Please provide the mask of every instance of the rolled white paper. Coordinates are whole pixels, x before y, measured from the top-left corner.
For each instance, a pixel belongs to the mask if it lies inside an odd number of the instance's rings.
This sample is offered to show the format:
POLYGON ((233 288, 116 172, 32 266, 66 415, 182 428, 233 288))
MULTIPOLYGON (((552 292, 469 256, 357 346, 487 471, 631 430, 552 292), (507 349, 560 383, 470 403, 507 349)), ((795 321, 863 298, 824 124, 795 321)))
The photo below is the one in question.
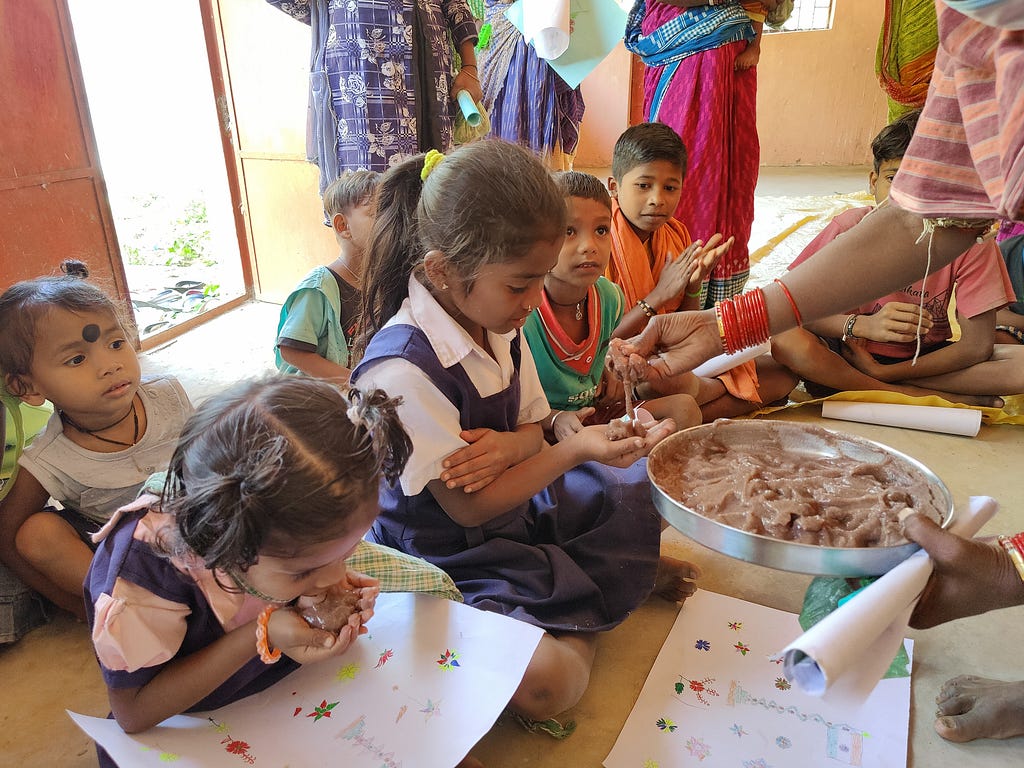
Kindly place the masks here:
POLYGON ((692 371, 695 375, 709 378, 713 378, 741 364, 761 355, 770 353, 770 342, 765 342, 761 345, 729 354, 723 354, 710 359, 692 371))
POLYGON ((570 39, 570 0, 522 0, 523 22, 523 35, 525 40, 532 43, 538 56, 544 59, 556 59, 567 50, 570 39))
MULTIPOLYGON (((910 616, 932 571, 932 562, 923 549, 891 570, 809 629, 774 658, 783 657, 785 676, 807 694, 822 697, 828 690, 830 699, 863 700, 877 684, 892 662, 907 629, 910 616)), ((991 497, 972 497, 967 509, 958 511, 948 530, 969 539, 995 515, 999 505, 991 497)))
POLYGON ((828 400, 822 403, 822 416, 827 418, 936 432, 973 437, 977 435, 981 424, 981 411, 974 409, 954 408, 888 403, 853 402, 828 400))

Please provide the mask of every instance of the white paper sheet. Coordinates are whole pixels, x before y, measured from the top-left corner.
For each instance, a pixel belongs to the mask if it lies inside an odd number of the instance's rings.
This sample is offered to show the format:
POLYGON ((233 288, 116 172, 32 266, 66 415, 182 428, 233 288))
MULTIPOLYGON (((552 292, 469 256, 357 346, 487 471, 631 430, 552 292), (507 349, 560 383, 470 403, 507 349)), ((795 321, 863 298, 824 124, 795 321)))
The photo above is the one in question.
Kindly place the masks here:
MULTIPOLYGON (((684 604, 618 740, 603 764, 608 768, 681 768, 685 766, 729 766, 735 768, 800 768, 849 765, 876 768, 906 768, 910 691, 909 665, 906 676, 882 680, 864 706, 842 707, 809 696, 788 683, 768 653, 801 629, 796 615, 701 590, 684 604)), ((906 641, 909 656, 913 642, 906 641)))
POLYGON ((981 411, 974 409, 911 405, 905 404, 834 401, 829 400, 822 403, 822 416, 827 418, 944 433, 972 437, 977 436, 981 423, 981 411))
POLYGON ((170 760, 178 768, 251 765, 280 767, 343 765, 349 768, 452 768, 488 730, 516 690, 543 632, 539 628, 493 613, 423 595, 389 593, 380 595, 369 629, 341 658, 303 667, 265 691, 211 712, 176 716, 143 733, 126 735, 114 721, 68 713, 74 721, 122 766, 165 766, 170 760))
POLYGON ((556 59, 568 49, 570 38, 570 0, 523 0, 523 34, 526 41, 532 43, 538 56, 544 59, 556 59))
MULTIPOLYGON (((907 629, 909 618, 932 571, 932 562, 923 551, 919 551, 870 585, 786 646, 778 656, 784 660, 785 676, 808 695, 826 696, 833 701, 862 701, 874 687, 891 662, 907 629)), ((967 509, 957 511, 949 530, 965 537, 972 537, 997 512, 998 506, 990 497, 972 497, 967 509)))

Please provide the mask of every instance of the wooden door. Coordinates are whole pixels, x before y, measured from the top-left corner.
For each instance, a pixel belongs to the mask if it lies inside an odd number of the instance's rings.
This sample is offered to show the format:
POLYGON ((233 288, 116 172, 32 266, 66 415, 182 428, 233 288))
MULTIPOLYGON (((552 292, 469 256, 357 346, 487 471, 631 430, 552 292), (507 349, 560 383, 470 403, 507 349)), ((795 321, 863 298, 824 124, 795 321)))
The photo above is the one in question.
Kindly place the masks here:
POLYGON ((87 262, 96 282, 128 305, 126 283, 95 144, 67 10, 63 0, 5 0, 0 3, 0 175, 0 291, 17 281, 49 273, 58 273, 61 260, 74 257, 87 262))

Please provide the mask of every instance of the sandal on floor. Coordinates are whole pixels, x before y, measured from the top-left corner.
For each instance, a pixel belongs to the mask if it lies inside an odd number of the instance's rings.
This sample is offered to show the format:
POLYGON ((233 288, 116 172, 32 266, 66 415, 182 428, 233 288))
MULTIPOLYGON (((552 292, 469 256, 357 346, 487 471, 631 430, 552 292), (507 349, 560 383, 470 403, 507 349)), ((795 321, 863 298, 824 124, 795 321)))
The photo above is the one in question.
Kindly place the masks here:
POLYGON ((174 290, 180 293, 185 293, 191 290, 198 290, 202 291, 206 286, 204 282, 192 280, 183 280, 177 282, 173 287, 174 290))
POLYGON ((542 720, 533 720, 520 715, 514 712, 510 712, 511 716, 518 724, 531 733, 544 733, 556 739, 561 740, 566 738, 573 734, 577 726, 575 721, 568 721, 563 725, 553 718, 542 720))

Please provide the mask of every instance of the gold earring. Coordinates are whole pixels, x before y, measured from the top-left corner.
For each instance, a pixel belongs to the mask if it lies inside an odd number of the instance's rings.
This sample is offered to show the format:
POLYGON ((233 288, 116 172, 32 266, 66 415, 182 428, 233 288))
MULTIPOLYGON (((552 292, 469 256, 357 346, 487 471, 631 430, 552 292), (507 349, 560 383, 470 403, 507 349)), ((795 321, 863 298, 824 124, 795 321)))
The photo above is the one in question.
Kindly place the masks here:
POLYGON ((443 290, 447 290, 448 288, 448 286, 446 282, 443 282, 440 287, 442 291, 443 290))

